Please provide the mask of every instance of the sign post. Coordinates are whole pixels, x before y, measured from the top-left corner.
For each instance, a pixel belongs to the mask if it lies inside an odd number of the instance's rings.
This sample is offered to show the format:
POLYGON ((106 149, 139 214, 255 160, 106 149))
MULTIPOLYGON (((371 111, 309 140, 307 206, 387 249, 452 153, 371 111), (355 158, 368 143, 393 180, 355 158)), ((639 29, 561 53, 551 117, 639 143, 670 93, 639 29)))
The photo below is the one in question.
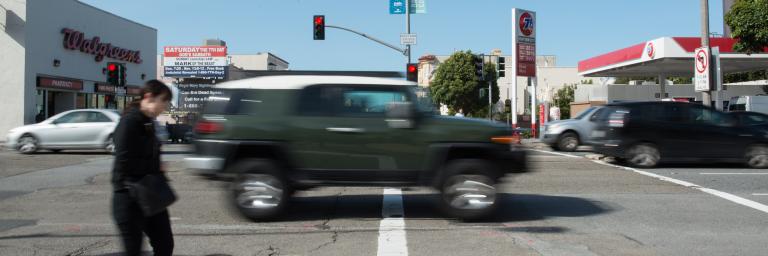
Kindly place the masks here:
POLYGON ((704 47, 698 48, 694 51, 694 66, 695 75, 694 79, 695 89, 696 92, 707 92, 711 90, 710 71, 711 62, 710 51, 709 47, 704 47))
MULTIPOLYGON (((512 59, 512 65, 513 71, 511 91, 511 117, 513 129, 517 126, 517 77, 522 76, 531 78, 536 76, 536 29, 535 25, 536 23, 535 12, 514 8, 512 10, 512 51, 514 55, 512 59)), ((531 91, 531 126, 533 134, 535 134, 536 122, 536 114, 535 85, 531 91)))

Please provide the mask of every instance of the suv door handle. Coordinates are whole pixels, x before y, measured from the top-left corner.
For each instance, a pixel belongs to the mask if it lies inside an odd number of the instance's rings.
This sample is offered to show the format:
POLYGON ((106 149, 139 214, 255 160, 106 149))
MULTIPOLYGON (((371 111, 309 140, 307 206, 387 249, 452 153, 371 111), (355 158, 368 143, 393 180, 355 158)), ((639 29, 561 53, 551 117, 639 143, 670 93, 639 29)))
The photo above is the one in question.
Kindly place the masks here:
POLYGON ((363 133, 365 130, 361 128, 357 128, 341 127, 329 127, 325 129, 330 132, 347 133, 363 133))
POLYGON ((739 134, 740 137, 753 137, 753 135, 751 134, 739 134))

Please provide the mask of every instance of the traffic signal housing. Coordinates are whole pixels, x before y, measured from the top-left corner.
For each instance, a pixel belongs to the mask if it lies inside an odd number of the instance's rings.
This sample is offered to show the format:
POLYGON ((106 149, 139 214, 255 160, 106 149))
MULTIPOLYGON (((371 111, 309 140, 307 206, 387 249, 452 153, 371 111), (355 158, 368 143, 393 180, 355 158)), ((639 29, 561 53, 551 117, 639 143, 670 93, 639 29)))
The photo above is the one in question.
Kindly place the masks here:
POLYGON ((115 85, 115 86, 119 85, 119 80, 120 82, 119 75, 119 63, 112 62, 108 62, 110 63, 107 63, 107 83, 111 85, 115 85))
POLYGON ((498 65, 497 69, 498 73, 498 77, 505 77, 505 57, 498 57, 498 65))
POLYGON ((324 15, 314 15, 313 20, 313 36, 314 40, 324 40, 325 38, 325 20, 324 15))
POLYGON ((127 76, 126 73, 127 70, 124 64, 120 63, 122 64, 118 65, 119 72, 118 73, 118 86, 125 87, 127 78, 125 77, 127 76))
POLYGON ((484 73, 484 60, 483 55, 475 55, 473 61, 475 69, 475 74, 478 79, 478 80, 483 81, 485 80, 484 73))
POLYGON ((115 62, 109 62, 107 65, 107 83, 111 85, 118 86, 126 86, 126 69, 124 64, 115 62))
POLYGON ((408 81, 417 82, 418 82, 418 67, 416 63, 408 63, 406 67, 406 77, 408 81))

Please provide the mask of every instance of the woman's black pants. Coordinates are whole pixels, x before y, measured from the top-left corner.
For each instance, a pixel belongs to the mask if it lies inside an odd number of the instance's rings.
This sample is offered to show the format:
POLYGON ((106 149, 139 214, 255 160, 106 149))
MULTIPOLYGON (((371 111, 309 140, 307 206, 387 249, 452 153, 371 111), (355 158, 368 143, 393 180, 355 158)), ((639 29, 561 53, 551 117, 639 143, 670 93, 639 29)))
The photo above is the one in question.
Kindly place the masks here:
POLYGON ((168 256, 172 255, 174 244, 170 221, 167 210, 148 217, 144 216, 137 202, 131 196, 127 190, 121 190, 114 193, 112 205, 113 207, 113 216, 119 230, 125 251, 127 256, 141 255, 143 234, 146 234, 149 240, 155 256, 168 256))

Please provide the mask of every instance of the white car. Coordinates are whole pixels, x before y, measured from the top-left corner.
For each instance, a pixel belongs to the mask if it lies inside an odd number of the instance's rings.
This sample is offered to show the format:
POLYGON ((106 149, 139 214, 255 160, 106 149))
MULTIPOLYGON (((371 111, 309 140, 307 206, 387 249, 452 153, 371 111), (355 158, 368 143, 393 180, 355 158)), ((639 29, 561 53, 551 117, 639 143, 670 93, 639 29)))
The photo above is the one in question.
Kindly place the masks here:
POLYGON ((40 123, 18 127, 11 130, 7 136, 6 147, 17 150, 22 153, 29 154, 36 152, 42 149, 50 150, 56 152, 66 149, 103 149, 109 152, 114 152, 114 144, 112 134, 120 118, 120 114, 116 110, 102 109, 78 109, 64 112, 56 115, 40 123))

